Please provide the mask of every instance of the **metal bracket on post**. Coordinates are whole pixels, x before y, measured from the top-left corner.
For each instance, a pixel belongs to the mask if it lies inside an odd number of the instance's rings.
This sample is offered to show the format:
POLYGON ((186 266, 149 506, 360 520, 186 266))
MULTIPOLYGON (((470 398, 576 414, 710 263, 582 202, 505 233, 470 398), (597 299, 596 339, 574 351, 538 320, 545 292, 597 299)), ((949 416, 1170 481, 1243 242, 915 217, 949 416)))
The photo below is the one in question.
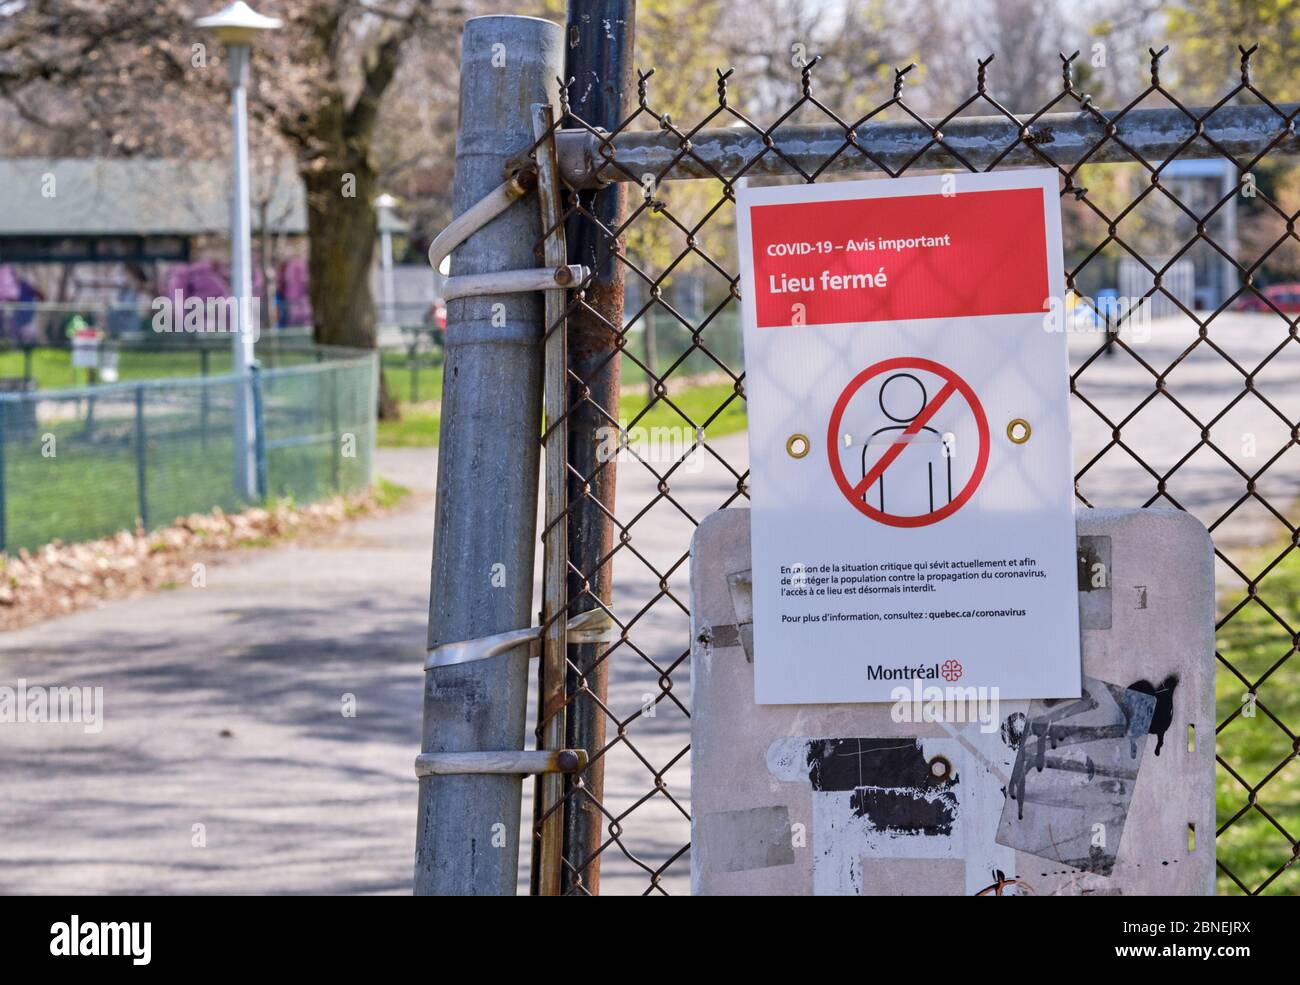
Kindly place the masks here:
MULTIPOLYGON (((425 671, 440 667, 487 659, 528 644, 528 659, 539 656, 543 627, 533 626, 470 640, 443 644, 429 650, 424 666, 425 671)), ((569 643, 588 643, 611 642, 617 638, 617 628, 611 615, 603 610, 595 609, 574 616, 567 623, 567 638, 569 643)))
MULTIPOLYGON (((529 775, 578 773, 585 769, 589 760, 587 751, 582 749, 522 750, 422 753, 415 760, 416 776, 480 774, 529 775)), ((543 627, 534 626, 471 640, 446 644, 430 649, 424 670, 487 659, 528 645, 528 658, 540 655, 543 627)), ((565 627, 568 642, 581 643, 611 642, 618 637, 618 628, 612 616, 604 610, 597 609, 582 613, 570 619, 565 627)))
MULTIPOLYGON (((444 302, 465 297, 569 288, 582 282, 590 275, 590 269, 582 265, 565 264, 552 268, 504 271, 479 275, 453 276, 444 281, 442 293, 444 302)), ((435 272, 455 248, 537 186, 536 168, 524 168, 514 174, 500 186, 458 217, 433 239, 428 252, 429 263, 435 272)))
MULTIPOLYGON (((482 774, 516 775, 569 774, 581 772, 589 762, 588 752, 582 749, 524 750, 421 753, 415 760, 415 776, 482 774)), ((471 640, 444 644, 430 650, 425 662, 425 670, 488 659, 528 644, 528 658, 540 655, 543 627, 534 626, 471 640)), ((618 637, 618 628, 612 616, 604 610, 596 609, 574 616, 566 625, 567 641, 575 643, 611 642, 618 637)))
POLYGON ((586 750, 563 749, 490 752, 463 752, 425 753, 417 756, 415 762, 415 776, 485 774, 526 776, 536 774, 568 774, 580 772, 589 763, 586 750))

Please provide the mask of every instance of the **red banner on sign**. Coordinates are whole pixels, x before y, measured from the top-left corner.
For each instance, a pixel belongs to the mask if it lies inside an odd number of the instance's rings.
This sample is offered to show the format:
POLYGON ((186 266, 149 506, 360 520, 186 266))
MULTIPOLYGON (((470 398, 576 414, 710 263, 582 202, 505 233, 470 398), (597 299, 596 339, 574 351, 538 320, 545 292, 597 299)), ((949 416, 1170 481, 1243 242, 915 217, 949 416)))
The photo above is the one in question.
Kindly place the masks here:
POLYGON ((1041 312, 1049 293, 1043 195, 1040 189, 1007 190, 754 206, 750 212, 757 324, 759 328, 1041 312))

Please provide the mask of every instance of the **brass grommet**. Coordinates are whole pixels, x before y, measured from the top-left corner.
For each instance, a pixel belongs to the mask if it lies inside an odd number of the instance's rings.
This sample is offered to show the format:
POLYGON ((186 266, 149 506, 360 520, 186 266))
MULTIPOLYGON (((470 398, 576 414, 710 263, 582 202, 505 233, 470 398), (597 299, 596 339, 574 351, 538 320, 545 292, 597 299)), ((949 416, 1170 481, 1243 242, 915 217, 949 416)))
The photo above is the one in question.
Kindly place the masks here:
POLYGON ((1024 419, 1018 418, 1009 422, 1006 429, 1006 433, 1009 440, 1016 444, 1024 444, 1029 440, 1032 433, 1031 425, 1024 419))
POLYGON ((806 435, 800 433, 796 433, 789 436, 786 445, 787 452, 792 458, 800 459, 806 456, 811 449, 811 443, 809 439, 806 435))

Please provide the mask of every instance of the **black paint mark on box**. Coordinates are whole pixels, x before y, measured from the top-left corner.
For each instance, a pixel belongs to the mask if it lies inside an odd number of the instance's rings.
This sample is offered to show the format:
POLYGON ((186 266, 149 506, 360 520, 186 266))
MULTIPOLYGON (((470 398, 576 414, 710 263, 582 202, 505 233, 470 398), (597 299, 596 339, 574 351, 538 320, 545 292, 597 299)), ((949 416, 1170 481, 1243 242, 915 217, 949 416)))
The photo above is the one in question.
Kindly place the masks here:
POLYGON ((958 803, 953 787, 958 783, 955 774, 940 780, 933 776, 918 739, 896 738, 888 739, 841 738, 814 740, 808 744, 807 763, 809 780, 813 790, 821 792, 851 792, 850 809, 877 830, 911 834, 949 835, 957 815, 958 803))

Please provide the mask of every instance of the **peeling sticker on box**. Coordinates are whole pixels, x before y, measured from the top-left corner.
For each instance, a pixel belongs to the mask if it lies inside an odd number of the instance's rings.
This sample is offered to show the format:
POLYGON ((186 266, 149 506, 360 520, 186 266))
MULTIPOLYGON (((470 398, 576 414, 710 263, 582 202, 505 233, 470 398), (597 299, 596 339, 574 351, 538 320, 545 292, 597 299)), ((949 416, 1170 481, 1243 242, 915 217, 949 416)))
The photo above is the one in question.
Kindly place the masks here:
POLYGON ((1089 872, 1109 876, 1118 854, 1124 825, 1131 804, 1156 701, 1155 696, 1085 676, 1081 698, 1032 702, 1018 743, 1017 754, 998 827, 997 840, 1002 845, 1089 872))

